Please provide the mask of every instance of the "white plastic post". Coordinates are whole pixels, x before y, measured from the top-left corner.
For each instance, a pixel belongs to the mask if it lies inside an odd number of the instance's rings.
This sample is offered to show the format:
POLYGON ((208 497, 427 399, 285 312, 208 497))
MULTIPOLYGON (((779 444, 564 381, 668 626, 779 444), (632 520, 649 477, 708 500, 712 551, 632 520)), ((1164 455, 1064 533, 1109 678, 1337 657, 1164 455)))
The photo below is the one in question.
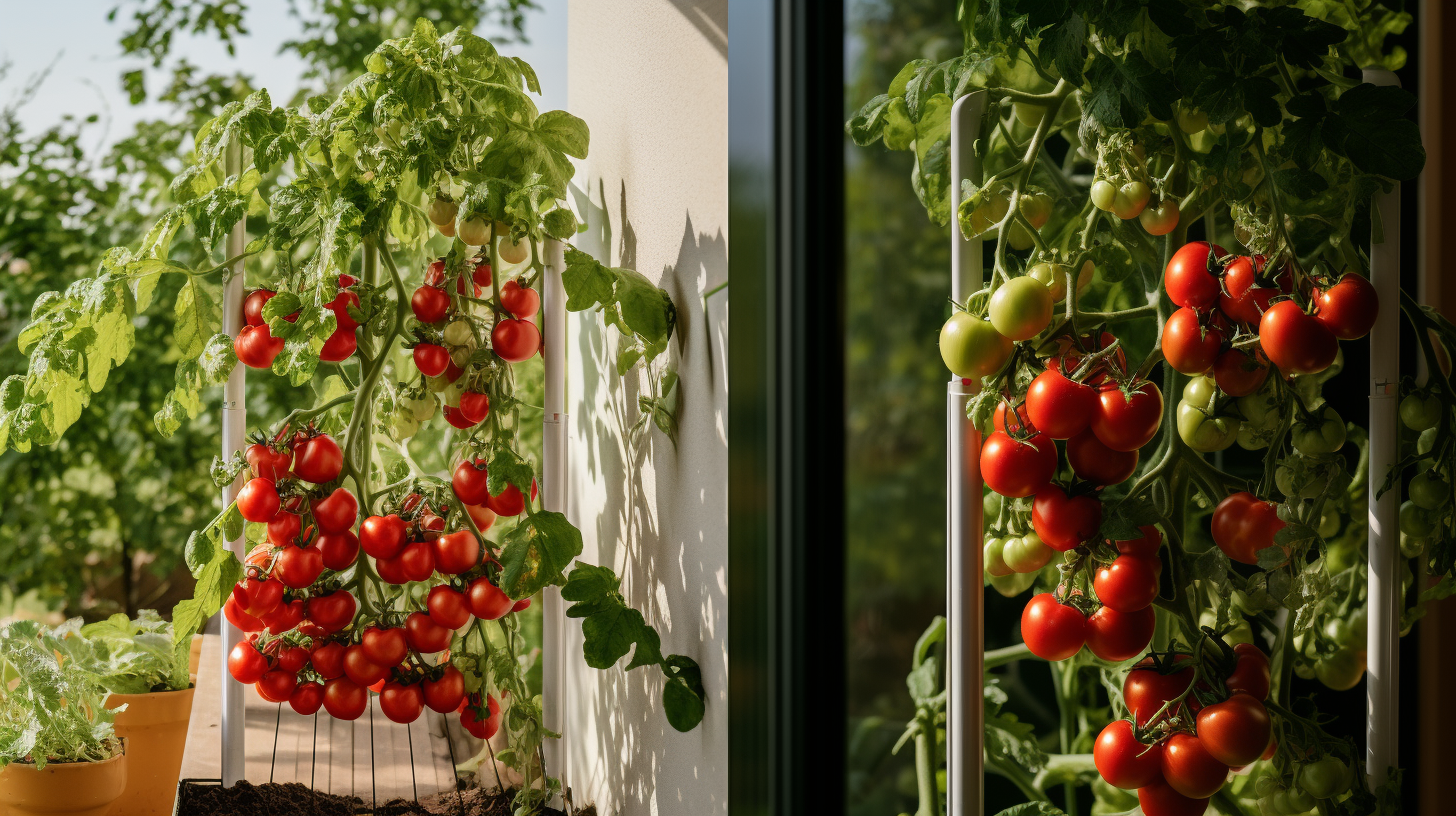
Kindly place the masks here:
MULTIPOLYGON (((544 379, 542 483, 542 509, 567 513, 567 449, 568 415, 566 411, 566 298, 561 277, 564 267, 564 245, 554 238, 544 241, 541 320, 544 379)), ((542 678, 543 686, 543 725, 550 730, 565 735, 561 709, 564 659, 563 606, 559 588, 547 587, 542 593, 543 619, 542 678)), ((566 779, 560 740, 550 740, 545 744, 547 771, 566 779)))
MULTIPOLYGON (((241 639, 241 633, 224 618, 221 623, 222 643, 219 671, 221 694, 221 781, 227 788, 244 778, 245 744, 244 687, 232 678, 227 669, 227 655, 241 639)), ((222 456, 226 461, 243 448, 246 432, 245 383, 246 366, 239 364, 234 366, 224 387, 222 413, 222 456)), ((226 273, 223 297, 223 332, 235 337, 241 329, 245 263, 238 259, 226 273)), ((233 227, 225 243, 226 258, 241 256, 246 243, 245 224, 241 218, 233 227)), ((226 172, 230 175, 240 174, 242 164, 242 148, 235 134, 228 145, 225 157, 226 172)), ((241 477, 223 489, 222 498, 224 508, 232 503, 241 487, 241 477)), ((244 537, 226 543, 241 561, 246 555, 244 537)))
MULTIPOLYGON (((1397 396, 1399 375, 1400 184, 1396 183, 1392 192, 1375 194, 1369 276, 1379 299, 1380 311, 1370 335, 1369 478, 1368 602, 1369 608, 1367 667, 1367 775, 1372 788, 1384 782, 1389 769, 1398 763, 1399 634, 1401 614, 1401 581, 1398 522, 1398 491, 1391 491, 1378 499, 1374 498, 1392 464, 1398 460, 1397 396)), ((1377 85, 1400 85, 1396 75, 1386 69, 1368 68, 1363 71, 1363 81, 1377 85)))
MULTIPOLYGON (((979 471, 980 434, 966 415, 966 400, 979 386, 953 376, 948 384, 947 419, 947 604, 948 609, 947 812, 959 816, 980 816, 983 810, 983 621, 982 480, 979 471)), ((961 180, 980 181, 980 161, 973 150, 986 102, 985 91, 961 97, 953 106, 951 120, 951 185, 952 299, 959 303, 982 286, 982 241, 965 239, 953 216, 962 198, 961 180)))

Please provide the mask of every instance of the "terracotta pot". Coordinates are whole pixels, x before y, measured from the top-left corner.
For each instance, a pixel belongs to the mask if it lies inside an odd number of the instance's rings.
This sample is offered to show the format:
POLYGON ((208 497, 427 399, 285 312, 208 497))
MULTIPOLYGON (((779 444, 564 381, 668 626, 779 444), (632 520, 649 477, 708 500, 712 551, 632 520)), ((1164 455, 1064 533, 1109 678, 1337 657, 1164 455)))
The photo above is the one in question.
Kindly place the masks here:
POLYGON ((125 788, 127 779, 127 756, 124 752, 101 762, 50 763, 40 770, 27 763, 13 763, 0 772, 0 809, 10 816, 107 816, 125 788))
POLYGON ((201 652, 204 641, 204 635, 195 633, 190 644, 189 655, 189 673, 195 678, 199 671, 201 652))
POLYGON ((108 696, 107 708, 116 708, 124 704, 128 707, 115 716, 116 735, 127 740, 129 753, 133 756, 123 795, 117 802, 111 816, 168 816, 173 810, 195 688, 180 691, 108 696))

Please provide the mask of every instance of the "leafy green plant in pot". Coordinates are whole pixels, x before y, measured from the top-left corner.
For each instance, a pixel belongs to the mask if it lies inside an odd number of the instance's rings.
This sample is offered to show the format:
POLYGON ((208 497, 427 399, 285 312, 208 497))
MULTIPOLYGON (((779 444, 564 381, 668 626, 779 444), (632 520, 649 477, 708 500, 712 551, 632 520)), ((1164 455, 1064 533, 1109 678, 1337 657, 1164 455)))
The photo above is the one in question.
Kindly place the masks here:
POLYGON ((126 787, 127 759, 123 741, 117 736, 113 724, 116 712, 106 707, 107 692, 97 675, 69 653, 61 631, 51 630, 33 621, 17 621, 0 628, 0 765, 0 805, 15 816, 38 814, 69 814, 73 816, 99 816, 108 812, 126 787))
POLYGON ((152 610, 142 610, 134 621, 122 614, 81 627, 77 618, 57 629, 70 656, 87 668, 110 694, 104 706, 115 711, 115 734, 127 741, 129 753, 141 761, 134 762, 127 776, 126 788, 114 811, 117 816, 160 816, 172 812, 195 689, 189 640, 174 647, 173 626, 152 610))

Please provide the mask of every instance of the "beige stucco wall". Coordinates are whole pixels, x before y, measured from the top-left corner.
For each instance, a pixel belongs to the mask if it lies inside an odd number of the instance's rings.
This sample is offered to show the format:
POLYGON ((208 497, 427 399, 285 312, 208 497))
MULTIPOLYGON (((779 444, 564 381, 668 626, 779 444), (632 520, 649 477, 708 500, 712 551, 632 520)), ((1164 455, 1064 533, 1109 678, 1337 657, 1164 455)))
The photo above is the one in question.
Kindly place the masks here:
POLYGON ((624 578, 623 594, 661 632, 663 653, 684 653, 699 662, 709 700, 704 723, 688 734, 673 731, 661 711, 662 678, 656 669, 596 671, 580 662, 580 621, 565 622, 566 649, 577 659, 564 661, 564 777, 578 805, 594 801, 602 814, 711 814, 727 812, 727 290, 704 301, 703 293, 727 280, 727 0, 570 0, 568 23, 569 109, 591 127, 590 157, 579 165, 577 207, 591 225, 573 244, 612 265, 637 269, 668 291, 678 308, 678 324, 666 359, 681 373, 678 445, 653 428, 634 446, 627 431, 638 416, 637 397, 649 387, 647 373, 618 378, 614 368, 617 331, 603 328, 598 314, 573 316, 569 329, 568 401, 570 421, 571 516, 584 533, 583 561, 614 566, 624 578))

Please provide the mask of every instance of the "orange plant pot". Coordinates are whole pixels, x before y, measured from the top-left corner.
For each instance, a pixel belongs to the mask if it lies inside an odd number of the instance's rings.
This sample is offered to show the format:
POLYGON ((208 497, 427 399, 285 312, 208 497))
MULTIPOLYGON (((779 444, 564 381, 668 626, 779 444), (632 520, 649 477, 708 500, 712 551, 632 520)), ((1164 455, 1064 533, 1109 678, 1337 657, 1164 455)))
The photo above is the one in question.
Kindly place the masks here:
POLYGON ((100 762, 51 763, 39 770, 29 763, 13 763, 0 772, 0 812, 13 816, 107 816, 122 793, 127 783, 127 755, 125 749, 122 754, 100 762))
POLYGON ((128 752, 134 757, 125 785, 125 790, 110 816, 169 816, 173 810, 195 688, 178 691, 128 695, 109 695, 106 704, 108 708, 128 707, 115 716, 116 735, 127 740, 128 752))

